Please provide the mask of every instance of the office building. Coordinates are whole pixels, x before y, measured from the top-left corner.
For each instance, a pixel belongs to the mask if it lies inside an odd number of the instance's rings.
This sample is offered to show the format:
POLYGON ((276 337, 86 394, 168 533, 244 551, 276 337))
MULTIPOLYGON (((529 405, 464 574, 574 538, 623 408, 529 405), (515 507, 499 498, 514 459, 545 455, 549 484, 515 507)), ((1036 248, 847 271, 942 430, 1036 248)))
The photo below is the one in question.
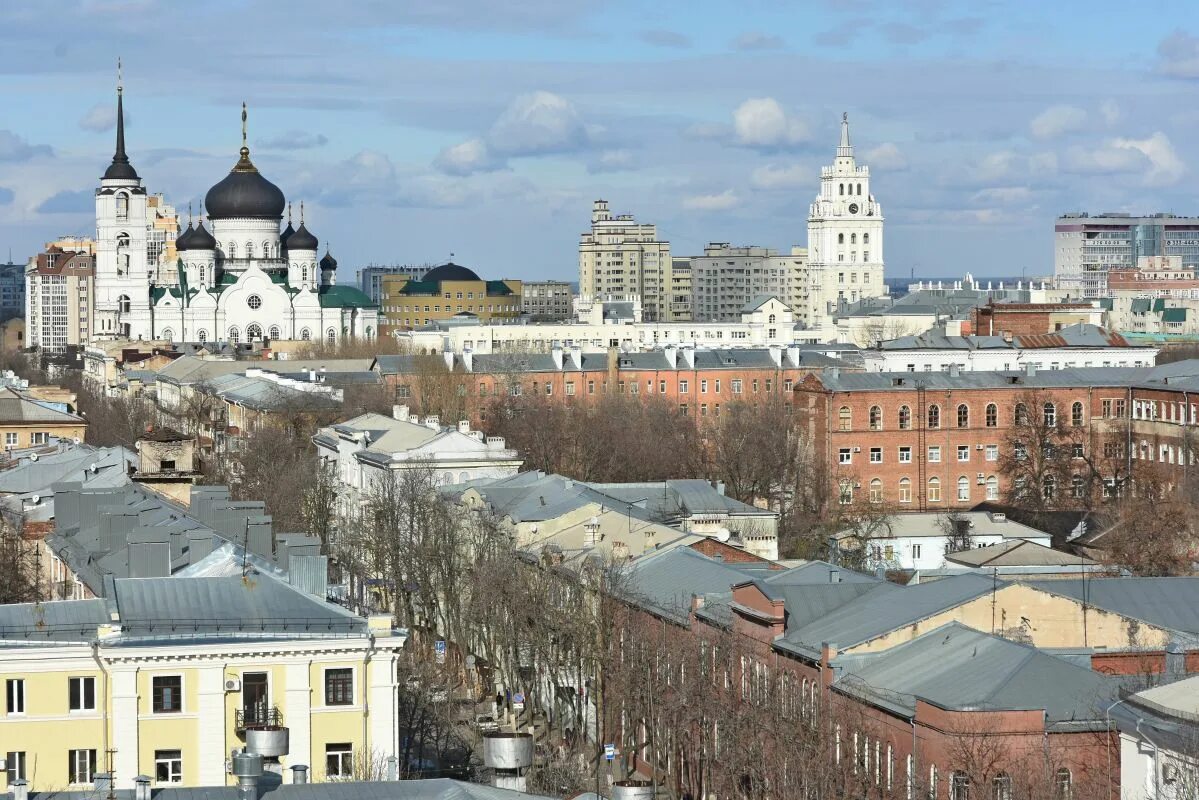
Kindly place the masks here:
POLYGON ((571 285, 564 281, 546 280, 548 281, 523 281, 521 295, 522 313, 534 322, 561 322, 570 320, 573 313, 572 307, 573 293, 571 285))
POLYGON ((384 275, 382 279, 382 320, 385 333, 416 328, 452 319, 456 317, 485 324, 505 324, 517 320, 521 313, 522 282, 517 280, 484 280, 469 268, 449 262, 427 272, 422 280, 412 280, 403 274, 384 275))
POLYGON ((790 255, 783 255, 772 249, 758 246, 735 247, 727 243, 711 243, 705 247, 704 255, 690 258, 692 289, 692 319, 704 322, 723 322, 739 320, 744 307, 754 299, 763 296, 773 296, 794 309, 804 308, 804 275, 806 264, 806 249, 794 247, 790 255))
POLYGON ((423 280, 426 273, 430 271, 434 265, 430 264, 416 265, 392 265, 384 266, 371 264, 357 271, 357 287, 377 305, 381 304, 382 294, 382 281, 384 276, 393 275, 401 275, 416 281, 423 280))
POLYGON ((0 264, 0 323, 15 317, 23 317, 25 312, 25 292, 26 288, 25 275, 26 265, 11 262, 0 264))
POLYGON ((1142 258, 1160 256, 1178 256, 1182 268, 1194 269, 1199 263, 1199 217, 1180 217, 1164 213, 1142 216, 1119 213, 1105 213, 1092 216, 1084 213, 1062 215, 1055 221, 1055 280, 1059 287, 1085 298, 1098 298, 1108 296, 1108 273, 1112 270, 1135 268, 1142 258))
POLYGON ((666 322, 679 318, 686 310, 682 304, 672 311, 671 302, 674 285, 672 277, 673 267, 669 242, 659 239, 656 224, 637 222, 632 215, 612 216, 606 200, 594 200, 590 230, 581 235, 579 247, 579 293, 586 297, 601 297, 634 295, 640 298, 645 321, 666 322))

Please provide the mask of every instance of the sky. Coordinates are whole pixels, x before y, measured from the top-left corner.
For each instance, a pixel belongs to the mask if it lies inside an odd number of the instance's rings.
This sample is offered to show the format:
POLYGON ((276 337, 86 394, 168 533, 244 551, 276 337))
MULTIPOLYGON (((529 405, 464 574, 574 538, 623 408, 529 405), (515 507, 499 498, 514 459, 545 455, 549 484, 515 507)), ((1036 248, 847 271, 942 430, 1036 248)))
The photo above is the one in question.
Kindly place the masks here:
POLYGON ((349 0, 212 0, 184 5, 151 0, 58 0, 52 3, 0 2, 0 257, 23 261, 59 234, 94 233, 94 189, 113 152, 117 58, 123 59, 128 150, 148 189, 184 210, 225 175, 238 158, 241 102, 248 103, 251 159, 297 206, 304 201, 308 226, 338 257, 345 281, 363 264, 462 262, 486 277, 577 279, 577 244, 595 198, 657 226, 675 255, 698 254, 709 241, 786 248, 805 244, 808 207, 818 189, 819 168, 834 158, 841 112, 848 112, 859 162, 868 165, 886 220, 887 276, 1033 275, 1051 273, 1053 218, 1067 211, 1199 214, 1194 175, 1199 158, 1199 14, 1190 1, 1159 0, 1141 14, 1126 2, 779 0, 625 2, 621 0, 349 0))

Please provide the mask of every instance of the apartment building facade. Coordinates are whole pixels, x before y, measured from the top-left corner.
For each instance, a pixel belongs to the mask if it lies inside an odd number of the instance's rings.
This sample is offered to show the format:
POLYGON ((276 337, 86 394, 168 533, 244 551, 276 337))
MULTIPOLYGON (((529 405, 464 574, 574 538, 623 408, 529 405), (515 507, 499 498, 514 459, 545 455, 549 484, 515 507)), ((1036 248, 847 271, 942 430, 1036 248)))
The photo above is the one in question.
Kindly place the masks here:
POLYGON ((547 280, 543 281, 523 281, 521 289, 521 311, 531 322, 559 322, 571 320, 573 313, 573 293, 571 285, 564 281, 547 280))
POLYGON ((1078 213, 1060 216, 1055 223, 1055 281, 1059 288, 1069 290, 1072 295, 1085 298, 1102 298, 1108 294, 1110 271, 1134 268, 1143 257, 1178 257, 1183 267, 1199 267, 1199 218, 1162 213, 1143 216, 1115 213, 1093 215, 1078 213))
POLYGON ((673 304, 674 282, 670 243, 659 238, 656 224, 637 222, 632 215, 612 215, 606 200, 593 201, 591 229, 581 235, 579 247, 579 291, 582 296, 600 298, 615 295, 636 295, 640 297, 645 321, 660 322, 684 320, 688 310, 683 303, 673 304))
POLYGON ((83 346, 89 341, 92 331, 95 296, 95 256, 87 252, 63 250, 52 243, 44 252, 37 255, 26 268, 24 278, 26 286, 25 295, 26 344, 50 353, 63 353, 70 346, 83 346))
POLYGON ((806 270, 807 249, 794 246, 788 256, 773 249, 755 246, 735 247, 728 243, 711 243, 705 247, 704 255, 690 258, 692 285, 692 319, 704 322, 726 322, 739 320, 745 306, 761 296, 774 296, 793 309, 805 308, 806 270))

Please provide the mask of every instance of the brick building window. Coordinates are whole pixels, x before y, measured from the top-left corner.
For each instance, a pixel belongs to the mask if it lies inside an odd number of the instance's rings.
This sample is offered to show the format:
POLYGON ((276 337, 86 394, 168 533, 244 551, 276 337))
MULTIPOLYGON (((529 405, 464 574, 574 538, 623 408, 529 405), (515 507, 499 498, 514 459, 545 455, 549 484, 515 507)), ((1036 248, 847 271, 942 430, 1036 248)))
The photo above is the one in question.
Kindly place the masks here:
POLYGON ((985 426, 993 428, 998 426, 998 417, 997 404, 991 403, 985 407, 985 426))
POLYGON ((967 428, 969 425, 969 407, 965 404, 959 404, 957 408, 957 428, 967 428))
POLYGON ((1017 403, 1015 407, 1015 424, 1019 426, 1028 425, 1029 423, 1029 419, 1027 407, 1022 403, 1017 403))
POLYGON ((941 490, 939 478, 933 477, 928 480, 927 485, 927 498, 929 502, 940 502, 941 498, 941 490))
POLYGON ((1051 402, 1046 402, 1043 406, 1043 415, 1044 425, 1047 427, 1056 427, 1056 422, 1057 412, 1055 404, 1051 402))
POLYGON ((927 418, 927 427, 930 429, 940 429, 940 408, 936 405, 932 405, 928 407, 927 418))
POLYGON ((912 449, 908 446, 903 446, 898 448, 898 459, 899 463, 911 463, 912 459, 912 449))
POLYGON ((970 487, 969 480, 965 475, 958 478, 957 487, 957 498, 959 502, 968 502, 970 499, 970 487))
POLYGON ((853 501, 853 494, 854 484, 849 480, 841 480, 839 487, 839 503, 842 505, 851 505, 853 501))
POLYGON ((870 481, 869 488, 869 499, 871 503, 881 503, 883 499, 883 492, 881 479, 875 478, 870 481))
POLYGON ((847 431, 851 430, 852 422, 852 412, 848 406, 843 406, 839 408, 838 417, 838 429, 842 431, 847 431))
POLYGON ((869 426, 870 430, 875 431, 882 429, 882 412, 880 407, 876 405, 871 407, 869 411, 869 426))
POLYGON ((899 503, 910 503, 912 498, 911 489, 911 481, 907 478, 902 478, 899 482, 899 503))
POLYGON ((1072 405, 1071 414, 1071 424, 1075 427, 1083 426, 1083 404, 1077 401, 1072 405))
POLYGON ((911 428, 911 411, 909 407, 904 405, 899 408, 898 417, 898 427, 902 430, 907 430, 911 428))

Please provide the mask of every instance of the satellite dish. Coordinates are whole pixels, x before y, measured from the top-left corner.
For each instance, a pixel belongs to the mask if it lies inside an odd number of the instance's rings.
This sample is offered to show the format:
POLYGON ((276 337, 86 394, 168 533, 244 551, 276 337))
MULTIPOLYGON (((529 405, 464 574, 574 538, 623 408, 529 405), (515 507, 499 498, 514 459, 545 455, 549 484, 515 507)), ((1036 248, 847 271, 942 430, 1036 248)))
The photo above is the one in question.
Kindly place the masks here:
POLYGON ((72 440, 74 444, 78 445, 82 443, 82 439, 77 436, 72 438, 72 440))
POLYGON ((35 493, 30 496, 30 500, 32 504, 36 506, 41 500, 41 496, 35 493))
POLYGON ((35 462, 37 461, 39 457, 37 453, 32 453, 29 457, 29 458, 31 462, 35 462))
POLYGON ((538 524, 534 523, 530 525, 530 532, 533 533, 537 533, 538 529, 538 524))
POLYGON ((728 542, 731 537, 731 533, 729 529, 725 527, 720 527, 715 533, 715 538, 722 543, 728 542))

